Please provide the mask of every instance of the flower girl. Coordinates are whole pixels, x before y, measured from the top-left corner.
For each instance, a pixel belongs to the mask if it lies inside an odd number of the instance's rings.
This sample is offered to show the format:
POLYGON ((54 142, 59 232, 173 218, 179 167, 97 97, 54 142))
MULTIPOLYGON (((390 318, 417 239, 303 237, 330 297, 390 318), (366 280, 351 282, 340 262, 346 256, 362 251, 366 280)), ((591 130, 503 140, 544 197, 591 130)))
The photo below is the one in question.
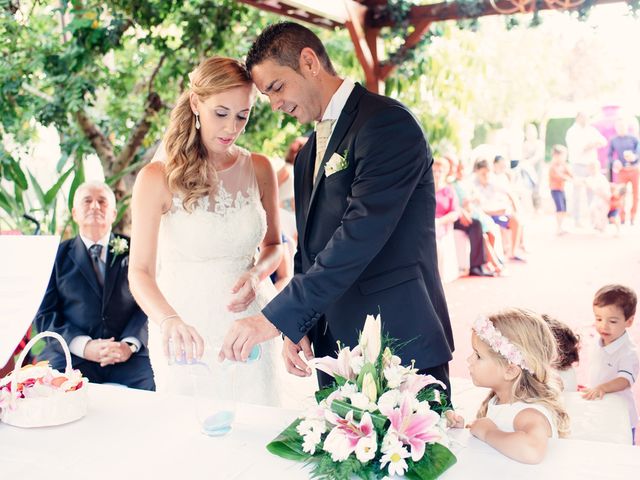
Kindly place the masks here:
MULTIPOLYGON (((567 436, 569 428, 569 418, 561 403, 559 387, 553 382, 552 365, 556 352, 555 340, 548 326, 540 316, 530 311, 513 308, 489 316, 478 318, 473 325, 472 340, 473 353, 468 359, 470 375, 475 386, 489 387, 492 391, 483 402, 474 421, 469 426, 472 434, 512 459, 525 463, 540 463, 544 457, 548 439, 567 436)), ((450 414, 449 419, 453 426, 460 427, 464 424, 460 415, 450 414)))

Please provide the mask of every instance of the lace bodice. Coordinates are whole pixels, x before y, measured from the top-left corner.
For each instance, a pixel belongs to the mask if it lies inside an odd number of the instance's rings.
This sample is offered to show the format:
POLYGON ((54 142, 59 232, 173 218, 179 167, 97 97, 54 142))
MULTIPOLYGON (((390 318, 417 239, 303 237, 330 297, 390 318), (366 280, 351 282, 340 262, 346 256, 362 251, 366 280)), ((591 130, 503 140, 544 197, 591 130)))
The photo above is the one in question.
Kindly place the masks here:
POLYGON ((159 251, 160 269, 163 261, 198 261, 218 259, 244 258, 249 259, 254 257, 256 251, 266 232, 266 214, 261 204, 260 195, 250 153, 243 149, 239 149, 239 155, 232 166, 224 170, 217 172, 218 180, 211 195, 199 199, 193 211, 189 212, 184 209, 181 197, 174 196, 172 209, 162 217, 159 237, 161 241, 159 251))

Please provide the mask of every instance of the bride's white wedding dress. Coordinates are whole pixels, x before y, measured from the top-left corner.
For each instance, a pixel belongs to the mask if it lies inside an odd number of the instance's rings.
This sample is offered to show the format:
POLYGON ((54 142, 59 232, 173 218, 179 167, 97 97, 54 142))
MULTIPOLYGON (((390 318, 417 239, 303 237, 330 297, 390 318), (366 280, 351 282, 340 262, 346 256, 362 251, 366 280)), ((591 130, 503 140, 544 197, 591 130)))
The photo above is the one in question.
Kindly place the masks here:
MULTIPOLYGON (((277 294, 269 278, 258 286, 255 299, 245 312, 235 313, 226 310, 233 296, 231 290, 241 275, 253 266, 257 249, 266 232, 267 226, 266 214, 262 204, 250 152, 235 146, 239 150, 238 158, 231 167, 217 172, 218 182, 211 196, 201 198, 193 212, 184 211, 181 198, 174 197, 172 209, 163 215, 159 228, 157 282, 162 293, 184 321, 194 327, 205 341, 205 353, 202 360, 216 371, 217 353, 230 324, 236 319, 256 314, 277 294)), ((235 394, 239 401, 267 405, 279 405, 280 382, 283 366, 279 358, 280 340, 262 343, 262 357, 254 363, 235 366, 235 394)), ((193 387, 186 367, 169 366, 162 347, 162 333, 156 324, 150 322, 150 356, 158 391, 190 395, 193 387)), ((219 388, 231 388, 222 383, 219 388)))

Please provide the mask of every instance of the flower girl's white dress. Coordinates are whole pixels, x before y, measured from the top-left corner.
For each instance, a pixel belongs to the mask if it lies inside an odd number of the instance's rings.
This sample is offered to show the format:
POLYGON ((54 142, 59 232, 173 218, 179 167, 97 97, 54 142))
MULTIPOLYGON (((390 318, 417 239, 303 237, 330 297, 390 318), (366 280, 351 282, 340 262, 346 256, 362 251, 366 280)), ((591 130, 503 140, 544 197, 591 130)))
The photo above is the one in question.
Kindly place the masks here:
POLYGON ((509 404, 496 404, 497 397, 493 397, 489 402, 486 416, 494 422, 499 429, 505 432, 515 432, 513 424, 515 418, 521 411, 529 408, 537 410, 545 416, 551 426, 552 434, 551 438, 558 438, 557 426, 551 413, 547 407, 536 403, 527 403, 520 401, 509 404))
MULTIPOLYGON (((183 209, 181 198, 174 197, 172 209, 162 216, 159 229, 157 282, 164 296, 186 323, 194 326, 205 341, 205 353, 202 361, 213 367, 214 375, 217 368, 217 353, 230 324, 236 319, 256 314, 275 296, 275 288, 268 278, 258 286, 256 298, 246 311, 238 313, 228 312, 227 307, 232 298, 231 290, 241 274, 252 267, 258 247, 267 230, 266 214, 261 203, 259 191, 250 152, 233 146, 238 149, 239 155, 231 167, 217 172, 218 183, 211 196, 201 198, 191 214, 183 209)), ((268 405, 279 405, 281 371, 284 367, 279 357, 280 342, 272 341, 262 344, 262 357, 255 363, 235 367, 235 391, 239 401, 268 405)), ((182 394, 192 394, 193 385, 188 373, 188 367, 169 366, 162 347, 162 334, 156 323, 150 322, 150 357, 158 391, 182 394)), ((222 389, 230 388, 225 381, 218 386, 222 389)))

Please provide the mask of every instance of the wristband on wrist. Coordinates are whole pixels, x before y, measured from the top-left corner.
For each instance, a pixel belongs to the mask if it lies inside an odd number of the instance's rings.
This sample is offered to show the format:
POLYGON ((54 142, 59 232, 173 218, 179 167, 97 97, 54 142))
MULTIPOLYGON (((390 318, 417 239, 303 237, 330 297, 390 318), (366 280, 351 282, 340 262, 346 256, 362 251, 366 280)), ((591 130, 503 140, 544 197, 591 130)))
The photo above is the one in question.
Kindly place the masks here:
POLYGON ((162 318, 160 322, 159 323, 159 327, 162 328, 165 321, 172 318, 176 318, 180 316, 177 314, 171 314, 162 318))

